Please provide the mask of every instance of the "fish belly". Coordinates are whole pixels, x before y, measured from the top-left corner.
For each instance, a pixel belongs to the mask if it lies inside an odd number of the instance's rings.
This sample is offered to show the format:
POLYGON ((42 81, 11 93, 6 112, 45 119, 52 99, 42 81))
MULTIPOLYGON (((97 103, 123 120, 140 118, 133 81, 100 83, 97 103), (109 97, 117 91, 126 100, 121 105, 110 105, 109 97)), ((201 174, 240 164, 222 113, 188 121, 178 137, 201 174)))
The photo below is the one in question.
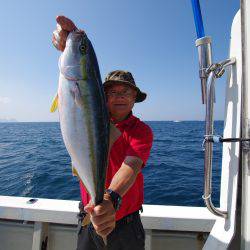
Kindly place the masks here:
POLYGON ((95 176, 95 166, 93 166, 93 161, 91 161, 93 156, 93 150, 94 144, 89 142, 95 139, 90 140, 89 129, 93 129, 94 129, 94 125, 90 128, 87 126, 93 121, 89 121, 91 116, 87 114, 83 107, 79 106, 76 102, 74 93, 75 83, 66 79, 60 74, 58 94, 59 98, 59 104, 58 106, 59 110, 60 124, 62 136, 67 150, 71 158, 73 165, 77 171, 79 176, 87 190, 92 198, 96 197, 95 176))

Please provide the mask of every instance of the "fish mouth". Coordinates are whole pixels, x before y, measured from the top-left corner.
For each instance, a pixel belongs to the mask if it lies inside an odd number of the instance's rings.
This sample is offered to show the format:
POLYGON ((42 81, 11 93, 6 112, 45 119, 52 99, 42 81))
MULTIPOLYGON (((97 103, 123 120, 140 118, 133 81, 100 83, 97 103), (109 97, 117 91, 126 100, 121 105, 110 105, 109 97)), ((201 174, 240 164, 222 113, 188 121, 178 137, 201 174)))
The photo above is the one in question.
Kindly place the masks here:
POLYGON ((77 30, 75 31, 70 32, 67 38, 66 45, 66 47, 72 46, 72 45, 81 43, 81 42, 84 38, 87 35, 82 31, 77 30))

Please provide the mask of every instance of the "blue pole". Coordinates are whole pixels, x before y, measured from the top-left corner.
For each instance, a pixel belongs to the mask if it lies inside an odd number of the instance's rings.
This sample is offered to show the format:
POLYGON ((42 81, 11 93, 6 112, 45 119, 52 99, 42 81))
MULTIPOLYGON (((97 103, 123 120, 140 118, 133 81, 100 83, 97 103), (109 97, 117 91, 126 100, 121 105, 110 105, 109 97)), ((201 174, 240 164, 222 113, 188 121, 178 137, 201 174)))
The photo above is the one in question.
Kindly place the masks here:
POLYGON ((191 0, 192 4, 193 13, 194 17, 195 25, 196 27, 197 39, 205 36, 203 24, 201 12, 199 0, 191 0))

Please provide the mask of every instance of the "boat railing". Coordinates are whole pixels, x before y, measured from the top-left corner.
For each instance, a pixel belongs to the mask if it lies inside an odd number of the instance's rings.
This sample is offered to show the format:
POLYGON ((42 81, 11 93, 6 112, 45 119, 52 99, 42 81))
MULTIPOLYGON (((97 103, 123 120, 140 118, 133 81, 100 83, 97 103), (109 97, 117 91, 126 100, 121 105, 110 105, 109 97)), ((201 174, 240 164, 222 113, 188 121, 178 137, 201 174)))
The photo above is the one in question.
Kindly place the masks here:
MULTIPOLYGON (((0 233, 0 240, 6 241, 6 239, 1 239, 6 233, 3 227, 7 225, 7 230, 12 226, 10 224, 14 223, 13 227, 18 227, 15 223, 19 222, 20 225, 29 225, 33 227, 33 238, 32 249, 40 249, 41 244, 46 240, 52 240, 49 235, 49 233, 52 229, 53 225, 61 225, 71 230, 71 234, 74 234, 76 240, 77 230, 77 217, 79 201, 47 199, 41 199, 43 198, 34 199, 30 202, 31 198, 24 197, 0 196, 0 233)), ((206 235, 211 231, 216 220, 216 217, 209 212, 205 207, 169 206, 161 205, 149 205, 143 204, 143 212, 141 215, 143 225, 146 232, 146 241, 147 249, 154 249, 153 244, 155 244, 153 232, 167 232, 172 233, 176 232, 177 235, 181 235, 195 232, 198 241, 199 239, 199 235, 206 235)))
MULTIPOLYGON (((230 66, 236 63, 236 58, 230 58, 223 61, 219 63, 212 63, 212 53, 211 38, 205 35, 199 0, 191 0, 192 4, 197 35, 196 45, 198 50, 199 66, 199 75, 201 80, 202 98, 202 103, 206 105, 206 113, 205 122, 206 126, 205 131, 203 146, 205 148, 204 167, 204 193, 202 197, 208 209, 214 214, 223 218, 227 218, 228 212, 216 208, 213 204, 211 196, 212 194, 212 169, 213 147, 213 142, 224 142, 221 140, 216 141, 216 139, 221 137, 216 137, 213 133, 214 121, 214 117, 215 87, 216 78, 220 78, 224 74, 226 67, 230 66)), ((232 142, 234 140, 228 140, 228 142, 232 142)), ((237 139, 235 138, 227 138, 230 139, 237 139)))

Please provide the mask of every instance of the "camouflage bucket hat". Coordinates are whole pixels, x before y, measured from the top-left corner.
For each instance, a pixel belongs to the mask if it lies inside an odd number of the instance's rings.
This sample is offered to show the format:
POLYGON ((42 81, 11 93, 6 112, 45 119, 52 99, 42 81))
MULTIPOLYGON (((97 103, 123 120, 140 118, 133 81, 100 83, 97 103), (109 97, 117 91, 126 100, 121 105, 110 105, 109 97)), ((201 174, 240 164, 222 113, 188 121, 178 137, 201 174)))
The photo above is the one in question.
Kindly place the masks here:
POLYGON ((135 102, 141 102, 145 100, 147 95, 147 94, 143 92, 137 87, 133 77, 131 73, 127 71, 117 70, 109 73, 105 79, 105 81, 103 84, 104 90, 109 86, 110 86, 113 84, 118 84, 120 83, 125 84, 131 87, 137 91, 137 94, 135 102))

